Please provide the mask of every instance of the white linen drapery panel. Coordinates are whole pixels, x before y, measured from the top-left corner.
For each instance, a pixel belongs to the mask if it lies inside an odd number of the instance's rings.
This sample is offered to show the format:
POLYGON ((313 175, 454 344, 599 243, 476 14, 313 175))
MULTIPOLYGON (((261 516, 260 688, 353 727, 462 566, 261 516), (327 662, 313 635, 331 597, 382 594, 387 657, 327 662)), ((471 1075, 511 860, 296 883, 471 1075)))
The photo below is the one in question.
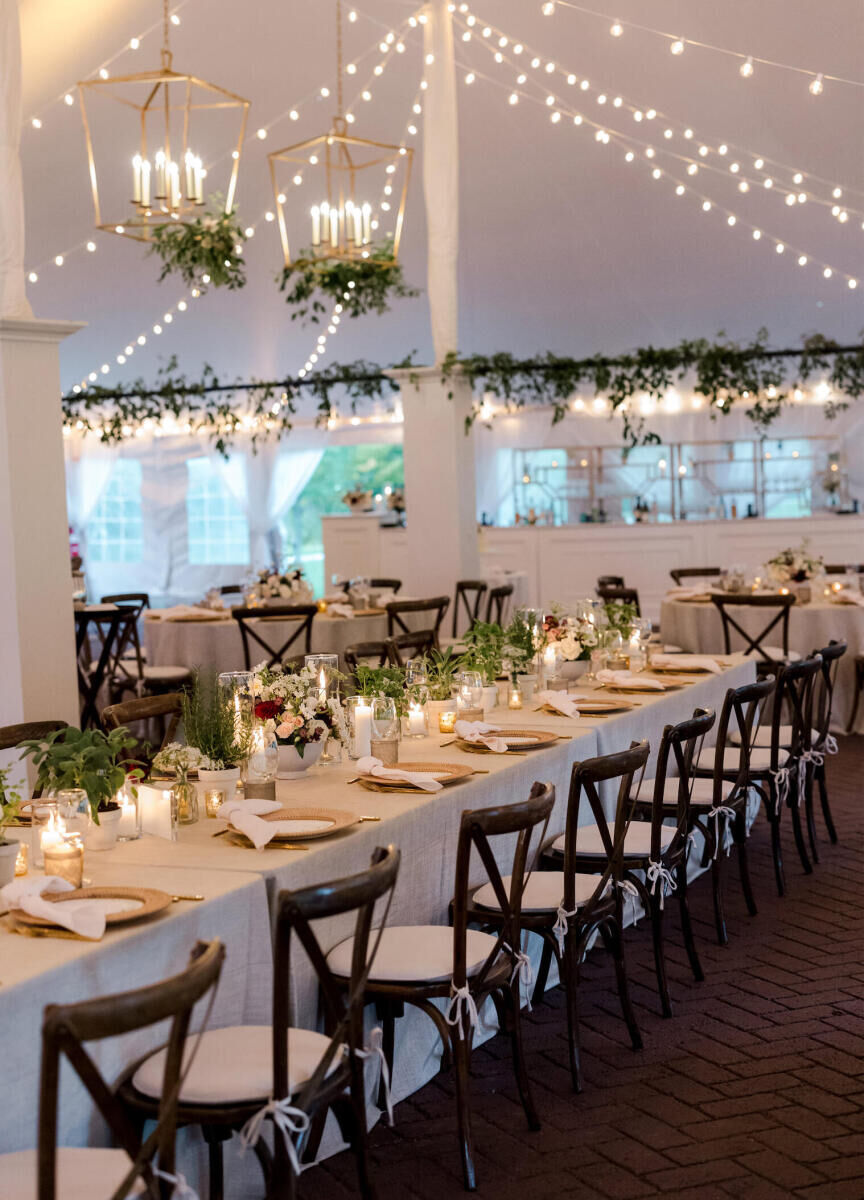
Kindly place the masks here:
POLYGON ((66 470, 67 511, 69 524, 77 536, 82 557, 87 560, 87 526, 97 505, 110 481, 118 456, 118 448, 92 441, 78 454, 66 455, 66 470))
POLYGON ((0 178, 2 185, 0 192, 0 318, 32 319, 33 313, 26 295, 24 265, 24 213, 21 166, 19 152, 22 111, 21 90, 21 49, 18 0, 4 0, 0 5, 0 178))

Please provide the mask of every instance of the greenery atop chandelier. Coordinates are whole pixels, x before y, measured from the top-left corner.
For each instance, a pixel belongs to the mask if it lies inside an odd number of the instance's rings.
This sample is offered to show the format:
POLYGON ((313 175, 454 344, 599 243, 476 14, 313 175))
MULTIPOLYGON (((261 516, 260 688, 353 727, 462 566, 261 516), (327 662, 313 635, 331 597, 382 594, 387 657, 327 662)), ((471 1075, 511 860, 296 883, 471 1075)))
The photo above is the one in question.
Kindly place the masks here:
POLYGON ((212 196, 210 202, 210 209, 206 214, 182 221, 169 221, 153 227, 148 253, 157 255, 162 263, 160 282, 170 275, 179 275, 186 285, 205 291, 210 287, 237 290, 246 285, 245 265, 242 255, 246 234, 236 219, 234 212, 225 212, 221 196, 212 196))
POLYGON ((279 278, 280 291, 286 292, 286 303, 292 307, 291 319, 307 323, 319 323, 334 305, 341 304, 343 312, 353 318, 372 312, 380 315, 389 311, 392 300, 399 298, 415 298, 420 292, 405 283, 401 264, 394 256, 392 238, 371 247, 368 259, 351 261, 334 258, 318 258, 312 248, 302 251, 296 260, 285 266, 279 278))

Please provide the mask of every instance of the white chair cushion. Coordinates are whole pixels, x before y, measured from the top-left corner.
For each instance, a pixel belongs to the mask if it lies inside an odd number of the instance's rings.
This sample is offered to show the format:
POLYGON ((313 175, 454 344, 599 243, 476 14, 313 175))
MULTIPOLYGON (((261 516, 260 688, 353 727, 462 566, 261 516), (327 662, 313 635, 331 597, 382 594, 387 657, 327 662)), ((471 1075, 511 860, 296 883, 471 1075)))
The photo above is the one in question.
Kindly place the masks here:
MULTIPOLYGON (((650 853, 651 845, 651 822, 639 822, 633 821, 630 826, 625 837, 624 855, 632 857, 644 857, 650 853)), ((588 855, 594 857, 603 857, 606 853, 599 829, 596 825, 579 828, 576 843, 577 855, 588 855)), ((663 826, 660 831, 660 851, 666 850, 674 838, 675 826, 663 826)), ((553 844, 554 849, 564 853, 565 835, 561 835, 553 844)), ((609 838, 614 840, 614 822, 608 822, 609 838)))
MULTIPOLYGON (((771 743, 772 731, 770 726, 761 726, 756 732, 753 742, 756 747, 770 747, 771 743)), ((786 748, 791 744, 793 728, 791 724, 781 724, 779 728, 779 746, 786 748)), ((740 734, 737 729, 729 732, 729 740, 737 745, 740 741, 740 734)), ((819 742, 819 730, 811 729, 811 738, 813 742, 819 742)))
MULTIPOLYGON (((205 1031, 180 1095, 181 1102, 211 1104, 266 1100, 273 1091, 272 1053, 272 1028, 268 1026, 237 1026, 205 1031)), ((329 1038, 315 1031, 291 1028, 289 1032, 289 1082, 292 1095, 311 1076, 329 1044, 329 1038)), ((144 1061, 133 1076, 133 1086, 144 1095, 158 1098, 162 1092, 166 1053, 163 1047, 144 1061)), ((184 1063, 199 1039, 190 1034, 184 1055, 184 1063)), ((336 1053, 328 1069, 328 1074, 340 1063, 340 1056, 336 1053)))
MULTIPOLYGON (((710 807, 713 802, 713 780, 709 778, 698 778, 693 780, 690 801, 692 806, 696 807, 703 806, 710 807)), ((678 791, 679 781, 678 777, 667 777, 664 782, 664 804, 671 807, 677 806, 678 801, 678 791)), ((642 787, 641 795, 647 798, 653 795, 654 779, 644 779, 642 787)), ((724 801, 732 791, 733 784, 729 781, 724 781, 723 795, 724 801)))
POLYGON ((189 667, 164 665, 154 666, 144 665, 143 670, 143 679, 168 680, 178 680, 185 679, 193 673, 189 667))
MULTIPOLYGON (((419 925, 415 926, 388 926, 382 935, 369 977, 370 982, 417 981, 441 982, 451 977, 453 961, 453 930, 448 926, 419 925)), ((467 975, 475 974, 481 967, 493 949, 496 939, 490 935, 469 929, 467 933, 467 975)), ((326 957, 332 972, 345 977, 350 977, 354 938, 350 938, 335 947, 326 957)), ((370 936, 370 950, 378 937, 374 930, 370 936)))
MULTIPOLYGON (((107 1200, 116 1190, 131 1167, 131 1160, 124 1150, 92 1148, 58 1148, 56 1171, 56 1200, 107 1200)), ((38 1152, 34 1149, 14 1152, 0 1155, 0 1197, 4 1200, 35 1200, 37 1193, 38 1152)), ((130 1198, 142 1196, 145 1185, 136 1180, 128 1194, 130 1198)))
MULTIPOLYGON (((750 768, 755 771, 768 771, 771 766, 771 753, 769 747, 753 746, 750 753, 750 768)), ((739 770, 740 756, 739 748, 727 746, 724 755, 724 771, 733 772, 739 770)), ((700 769, 713 770, 715 758, 715 747, 704 748, 698 764, 700 769)), ((782 767, 789 757, 788 751, 781 748, 778 757, 778 765, 782 767)))
MULTIPOLYGON (((523 912, 555 912, 562 903, 564 894, 564 872, 550 871, 533 871, 528 878, 523 892, 522 905, 523 912)), ((594 894, 599 879, 598 875, 590 874, 580 875, 575 876, 576 892, 576 908, 586 904, 594 894)), ((474 895, 474 902, 484 907, 500 911, 500 906, 491 883, 487 883, 474 895)), ((503 881, 505 889, 509 895, 511 876, 504 876, 503 881)))

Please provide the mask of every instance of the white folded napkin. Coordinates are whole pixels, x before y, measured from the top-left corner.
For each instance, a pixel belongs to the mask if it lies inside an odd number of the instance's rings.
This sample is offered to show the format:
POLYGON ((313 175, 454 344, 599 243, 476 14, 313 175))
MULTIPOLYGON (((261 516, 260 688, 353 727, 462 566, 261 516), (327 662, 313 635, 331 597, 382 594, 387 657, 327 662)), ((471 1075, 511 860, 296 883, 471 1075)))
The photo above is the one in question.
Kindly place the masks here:
POLYGON ((545 690, 535 694, 534 698, 541 704, 554 709, 565 716, 575 718, 580 715, 576 702, 568 697, 566 693, 558 691, 545 690))
POLYGON ((655 654, 652 659, 652 665, 667 668, 678 668, 684 671, 695 669, 707 670, 712 673, 717 674, 722 673, 722 668, 717 659, 707 655, 689 654, 655 654))
POLYGON ((850 604, 864 607, 864 596, 859 592, 844 588, 837 593, 832 593, 831 602, 837 604, 850 604))
POLYGON ((246 835, 253 843, 258 850, 262 850, 277 834, 288 833, 288 828, 282 830, 281 826, 290 824, 286 822, 268 822, 261 819, 263 815, 277 811, 281 806, 280 802, 261 799, 250 798, 243 801, 231 801, 221 806, 220 816, 230 820, 233 827, 246 835))
POLYGON ((371 755, 360 758, 357 763, 357 768, 361 773, 388 780, 406 782, 428 792, 436 792, 442 789, 442 784, 425 773, 414 773, 398 768, 390 768, 384 767, 380 759, 371 755))
POLYGON ((355 614, 353 609, 349 603, 328 603, 327 615, 347 619, 353 619, 355 614))
POLYGON ((113 908, 110 901, 100 900, 76 900, 58 904, 42 899, 42 893, 61 893, 75 890, 69 882, 57 876, 27 876, 15 880, 2 889, 3 899, 10 910, 19 909, 35 917, 43 918, 90 940, 100 940, 105 932, 107 912, 120 911, 126 908, 126 902, 119 900, 113 908))
POLYGON ((375 599, 376 607, 384 608, 389 603, 397 599, 397 597, 395 593, 391 591, 380 591, 375 594, 375 599))
POLYGON ((502 737, 488 736, 499 728, 481 721, 476 722, 456 721, 454 728, 455 732, 460 738, 473 744, 479 744, 496 753, 506 753, 508 749, 508 744, 502 737))
POLYGON ((597 673, 598 682, 609 685, 649 691, 657 691, 661 692, 665 690, 663 683, 657 680, 632 674, 628 671, 616 671, 604 669, 597 673))
POLYGON ((224 620, 229 619, 230 615, 226 610, 216 610, 190 605, 178 605, 167 608, 148 610, 145 615, 148 620, 162 620, 168 622, 198 620, 205 621, 224 620))

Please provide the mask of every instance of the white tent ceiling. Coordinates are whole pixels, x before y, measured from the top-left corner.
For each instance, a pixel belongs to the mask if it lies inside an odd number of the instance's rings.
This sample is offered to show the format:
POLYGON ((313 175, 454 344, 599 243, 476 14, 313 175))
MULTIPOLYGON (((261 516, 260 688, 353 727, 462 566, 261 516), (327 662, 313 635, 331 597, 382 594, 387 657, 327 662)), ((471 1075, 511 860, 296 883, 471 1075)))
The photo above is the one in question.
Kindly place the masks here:
MULTIPOLYGON (((814 202, 787 208, 782 187, 739 194, 735 175, 700 171, 698 189, 741 217, 735 229, 688 194, 678 199, 667 177, 655 183, 644 165, 625 165, 623 147, 600 145, 567 117, 555 125, 543 105, 507 103, 515 72, 494 62, 475 33, 471 43, 458 42, 461 158, 460 349, 593 353, 725 332, 746 339, 764 324, 779 345, 813 330, 852 340, 860 331, 863 293, 776 253, 767 238, 755 244, 745 221, 852 275, 864 276, 864 215, 840 225, 814 202), (479 74, 471 87, 462 81, 470 68, 479 74)), ((281 263, 277 230, 259 219, 272 204, 266 152, 325 130, 335 106, 316 92, 334 79, 333 0, 287 0, 175 0, 181 23, 173 32, 175 64, 251 98, 251 132, 297 105, 301 119, 275 121, 265 142, 251 138, 244 153, 237 199, 242 221, 261 221, 246 253, 250 280, 244 292, 208 294, 121 368, 114 357, 184 293, 181 282, 157 284, 158 266, 135 242, 94 232, 79 106, 64 105, 61 94, 160 19, 157 0, 21 0, 26 124, 23 138, 28 270, 39 265, 39 281, 29 290, 36 315, 86 320, 89 327, 62 347, 63 382, 67 387, 104 362, 112 364, 106 383, 153 376, 160 360, 176 352, 182 369, 194 377, 206 361, 227 377, 296 373, 319 332, 294 324, 273 280, 281 263), (58 269, 52 258, 93 236, 97 253, 76 252, 58 269)), ((592 118, 661 147, 666 124, 696 131, 690 146, 678 135, 664 146, 686 154, 702 139, 713 146, 729 142, 749 175, 758 154, 862 192, 843 201, 864 209, 864 89, 826 81, 822 96, 809 95, 806 77, 758 64, 752 79, 740 79, 737 60, 692 46, 676 58, 663 40, 627 27, 629 20, 752 55, 863 80, 864 12, 858 0, 727 0, 722 5, 710 0, 594 0, 604 20, 559 5, 554 17, 542 17, 540 0, 476 0, 472 11, 593 85, 582 95, 558 74, 553 89, 592 118), (667 115, 637 126, 625 108, 612 110, 611 97, 667 115), (615 17, 626 27, 618 39, 608 33, 615 17), (611 103, 597 106, 601 89, 611 103)), ((394 361, 414 349, 422 362, 431 356, 426 302, 400 301, 389 315, 343 322, 324 361, 394 361)), ((414 29, 365 104, 358 105, 357 134, 400 140, 422 70, 421 39, 414 29)), ((345 26, 346 60, 357 57, 415 8, 395 0, 361 0, 357 21, 345 26)), ((425 231, 418 157, 407 217, 403 256, 409 282, 424 284, 425 231)), ((112 74, 158 65, 159 33, 153 32, 111 64, 112 74)), ((678 176, 684 167, 658 151, 657 163, 678 176)), ((362 69, 346 88, 349 97, 361 87, 362 69)))

